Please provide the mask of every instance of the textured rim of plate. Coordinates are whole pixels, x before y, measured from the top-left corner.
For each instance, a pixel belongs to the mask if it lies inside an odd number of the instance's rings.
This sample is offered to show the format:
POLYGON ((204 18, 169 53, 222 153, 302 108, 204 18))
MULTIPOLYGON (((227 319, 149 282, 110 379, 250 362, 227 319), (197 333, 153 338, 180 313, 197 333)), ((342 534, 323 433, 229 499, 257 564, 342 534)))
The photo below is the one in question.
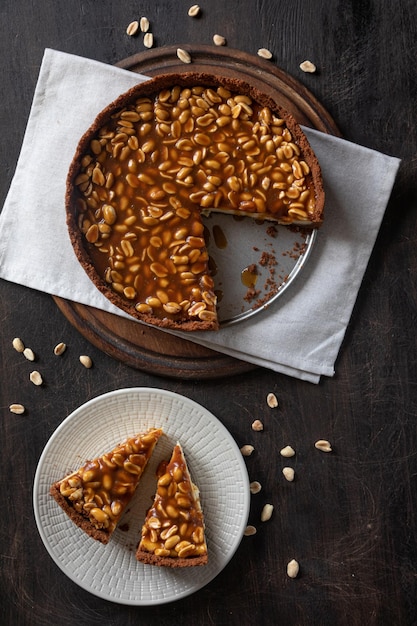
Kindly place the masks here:
POLYGON ((281 283, 278 287, 276 292, 265 304, 247 310, 230 318, 220 321, 220 327, 225 328, 247 319, 268 308, 281 296, 294 281, 306 263, 311 253, 312 248, 317 236, 317 230, 315 229, 306 234, 305 243, 305 248, 301 253, 287 277, 281 283))
POLYGON ((142 606, 167 603, 190 595, 205 586, 219 574, 231 559, 241 542, 248 519, 250 502, 249 481, 246 466, 237 444, 225 426, 209 411, 191 399, 166 390, 143 387, 120 389, 97 396, 79 407, 68 416, 52 434, 40 457, 34 479, 33 500, 35 518, 41 538, 49 554, 59 568, 77 585, 96 596, 121 604, 142 606), (129 436, 153 426, 161 426, 166 434, 159 442, 141 482, 150 482, 149 493, 135 495, 132 518, 135 528, 124 534, 117 529, 106 547, 93 540, 75 526, 49 495, 50 484, 83 463, 89 454, 99 455, 129 436), (155 470, 161 459, 168 455, 178 439, 183 445, 193 479, 200 488, 206 524, 206 531, 210 562, 206 566, 182 569, 162 568, 137 562, 134 555, 134 544, 127 545, 130 534, 137 541, 141 524, 156 482, 155 470), (99 419, 106 419, 104 431, 98 431, 99 419), (144 598, 142 588, 146 583, 150 589, 148 596, 144 598), (117 574, 106 583, 113 567, 117 574), (91 451, 94 446, 99 447, 95 453, 91 451), (224 486, 224 493, 219 486, 219 481, 224 486), (119 562, 129 567, 119 568, 119 562))

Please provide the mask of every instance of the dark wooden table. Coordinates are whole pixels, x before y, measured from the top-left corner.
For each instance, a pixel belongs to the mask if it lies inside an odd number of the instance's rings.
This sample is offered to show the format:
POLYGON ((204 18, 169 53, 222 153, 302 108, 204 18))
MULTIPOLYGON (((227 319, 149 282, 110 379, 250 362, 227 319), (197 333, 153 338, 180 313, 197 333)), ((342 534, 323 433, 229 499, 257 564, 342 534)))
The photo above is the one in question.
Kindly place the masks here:
POLYGON ((253 54, 263 46, 273 51, 272 63, 301 81, 327 110, 346 139, 402 158, 402 164, 336 366, 336 376, 314 385, 261 369, 218 379, 194 380, 158 375, 132 367, 102 352, 73 327, 50 296, 4 281, 0 281, 1 439, 0 623, 7 625, 76 625, 179 624, 206 625, 254 624, 327 625, 408 625, 417 624, 417 471, 416 220, 417 6, 414 0, 330 2, 323 0, 238 0, 201 2, 202 16, 195 21, 186 15, 191 2, 86 0, 43 2, 1 0, 1 159, 0 204, 4 201, 14 172, 45 47, 49 47, 113 64, 144 49, 141 38, 130 38, 124 33, 129 22, 143 15, 150 19, 157 47, 180 44, 211 44, 214 33, 226 36, 228 46, 253 54), (252 497, 249 521, 259 529, 255 536, 244 538, 233 559, 213 581, 195 594, 172 604, 150 607, 127 607, 104 601, 73 584, 48 556, 36 528, 32 504, 33 479, 40 454, 54 430, 71 411, 92 397, 120 387, 149 386, 175 391, 202 404, 222 421, 239 445, 252 442, 256 451, 247 461, 250 478, 262 482, 262 493, 252 497), (36 352, 47 384, 38 390, 27 379, 32 366, 14 351, 10 342, 18 335, 36 352), (288 484, 282 477, 279 449, 289 442, 296 448, 297 481, 288 484), (61 340, 69 346, 58 367, 50 356, 52 348, 61 340), (294 580, 287 578, 286 563, 293 557, 301 563, 300 576, 294 580), (274 517, 263 525, 258 520, 264 502, 275 503, 274 517), (316 452, 313 442, 323 437, 333 442, 333 454, 316 452), (308 58, 317 63, 317 74, 302 74, 298 63, 308 58), (87 372, 78 365, 79 354, 90 354, 95 366, 87 372), (270 391, 278 396, 281 407, 271 412, 264 400, 270 391), (29 407, 26 416, 12 415, 8 408, 13 401, 29 407), (253 433, 250 425, 258 418, 266 425, 263 433, 253 433))

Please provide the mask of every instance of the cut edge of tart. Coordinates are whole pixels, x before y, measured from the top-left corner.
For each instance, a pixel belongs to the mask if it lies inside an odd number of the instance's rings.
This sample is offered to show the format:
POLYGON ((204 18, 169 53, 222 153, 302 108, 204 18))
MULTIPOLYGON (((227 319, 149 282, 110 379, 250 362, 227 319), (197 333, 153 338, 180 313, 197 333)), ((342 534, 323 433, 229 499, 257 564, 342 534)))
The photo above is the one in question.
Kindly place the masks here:
POLYGON ((141 477, 157 443, 163 432, 161 428, 152 428, 147 431, 128 438, 110 451, 92 460, 86 461, 80 468, 53 484, 50 489, 50 494, 74 523, 88 535, 104 544, 108 543, 124 512, 133 497, 141 477))
POLYGON ((292 115, 285 111, 270 97, 242 80, 201 73, 187 73, 161 75, 141 83, 124 93, 100 113, 80 141, 68 173, 65 200, 69 233, 76 256, 96 287, 115 305, 137 319, 152 325, 185 331, 218 330, 217 299, 211 274, 202 215, 215 211, 288 225, 317 228, 323 221, 324 193, 320 165, 304 133, 292 115))
POLYGON ((178 442, 174 448, 171 458, 168 463, 162 463, 158 470, 158 478, 157 487, 153 503, 147 513, 141 532, 141 536, 136 553, 136 558, 143 563, 174 568, 179 568, 203 565, 208 562, 208 558, 203 511, 201 507, 199 489, 192 481, 182 447, 178 442))

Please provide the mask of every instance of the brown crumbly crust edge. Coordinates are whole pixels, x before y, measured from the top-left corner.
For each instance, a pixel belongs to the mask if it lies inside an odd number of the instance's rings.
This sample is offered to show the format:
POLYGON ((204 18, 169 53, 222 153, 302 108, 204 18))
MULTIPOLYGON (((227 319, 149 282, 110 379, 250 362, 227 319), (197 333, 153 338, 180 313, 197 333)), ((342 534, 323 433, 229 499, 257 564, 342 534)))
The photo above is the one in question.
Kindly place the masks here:
POLYGON ((81 138, 67 174, 65 201, 68 231, 74 251, 81 265, 98 290, 117 307, 145 323, 163 328, 186 331, 219 330, 218 320, 205 322, 190 320, 180 322, 157 318, 151 314, 141 314, 109 288, 99 276, 83 244, 82 237, 77 224, 74 208, 74 191, 73 182, 80 170, 80 158, 87 149, 92 138, 114 113, 139 97, 152 96, 162 90, 178 85, 184 87, 199 85, 210 87, 222 86, 232 91, 249 96, 263 106, 268 107, 285 121, 296 142, 301 148, 303 158, 309 166, 315 191, 316 210, 311 224, 304 227, 319 227, 322 223, 325 197, 320 165, 305 135, 293 116, 282 108, 269 96, 242 80, 219 76, 207 73, 185 72, 180 74, 172 74, 160 75, 137 85, 122 94, 99 113, 90 127, 81 138))
POLYGON ((72 521, 76 525, 88 535, 94 539, 104 544, 108 543, 112 534, 105 530, 101 530, 94 527, 88 519, 74 509, 69 503, 65 497, 61 494, 59 489, 61 481, 58 481, 51 486, 50 490, 50 494, 72 521))
POLYGON ((137 549, 136 554, 136 559, 142 563, 173 568, 181 568, 195 566, 199 566, 207 564, 208 560, 207 554, 196 557, 185 558, 165 557, 161 557, 145 551, 137 549))

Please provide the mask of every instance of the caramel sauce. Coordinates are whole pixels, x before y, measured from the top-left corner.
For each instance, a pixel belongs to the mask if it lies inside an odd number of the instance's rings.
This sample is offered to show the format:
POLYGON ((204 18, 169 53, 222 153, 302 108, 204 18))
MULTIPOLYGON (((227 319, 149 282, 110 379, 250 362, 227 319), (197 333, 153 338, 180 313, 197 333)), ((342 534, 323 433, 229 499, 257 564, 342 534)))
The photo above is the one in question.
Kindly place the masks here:
POLYGON ((224 249, 226 248, 228 244, 227 239, 222 228, 218 225, 214 225, 213 228, 213 235, 216 247, 220 249, 224 249))
POLYGON ((252 265, 243 269, 241 273, 241 281, 244 286, 249 288, 253 288, 257 283, 258 275, 256 270, 256 266, 252 265))

